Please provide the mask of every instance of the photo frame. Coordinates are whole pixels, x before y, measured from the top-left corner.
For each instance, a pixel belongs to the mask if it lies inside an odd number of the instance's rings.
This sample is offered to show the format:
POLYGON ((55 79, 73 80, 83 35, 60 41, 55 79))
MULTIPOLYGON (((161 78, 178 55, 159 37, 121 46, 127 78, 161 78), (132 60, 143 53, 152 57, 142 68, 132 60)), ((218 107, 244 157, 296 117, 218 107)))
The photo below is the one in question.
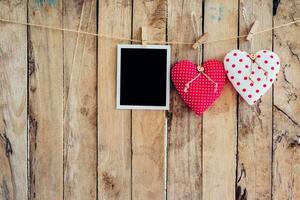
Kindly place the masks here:
POLYGON ((117 80, 116 109, 134 109, 157 110, 169 110, 170 86, 170 45, 137 45, 119 44, 117 47, 117 80))

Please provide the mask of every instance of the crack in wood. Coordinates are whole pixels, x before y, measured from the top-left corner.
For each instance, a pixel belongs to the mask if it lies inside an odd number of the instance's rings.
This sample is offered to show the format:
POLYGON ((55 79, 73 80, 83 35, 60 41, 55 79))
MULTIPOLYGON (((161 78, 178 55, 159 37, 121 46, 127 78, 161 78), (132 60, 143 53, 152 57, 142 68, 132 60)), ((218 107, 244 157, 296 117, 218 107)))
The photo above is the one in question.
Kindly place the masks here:
POLYGON ((10 141, 5 132, 1 134, 0 133, 0 137, 4 140, 5 146, 5 153, 8 158, 13 152, 13 149, 10 141))
POLYGON ((280 0, 273 0, 273 15, 274 17, 277 13, 277 9, 280 3, 280 0))
POLYGON ((273 107, 283 114, 295 125, 299 128, 300 128, 300 124, 290 116, 284 111, 278 107, 278 106, 274 104, 273 107))
POLYGON ((29 160, 29 196, 30 200, 31 198, 35 199, 36 198, 35 185, 35 177, 34 166, 36 162, 36 152, 35 152, 37 148, 37 137, 38 123, 34 116, 31 106, 29 106, 29 111, 28 109, 29 115, 28 113, 29 125, 29 155, 30 153, 29 160))
POLYGON ((35 63, 34 52, 33 45, 31 40, 29 40, 28 43, 28 73, 30 77, 35 71, 35 63))
POLYGON ((8 158, 9 156, 10 155, 14 152, 13 151, 12 146, 10 141, 6 134, 4 134, 5 143, 6 155, 8 158))
POLYGON ((245 179, 246 177, 246 170, 243 163, 241 163, 241 166, 240 175, 237 181, 239 183, 241 179, 243 176, 243 174, 245 179))
POLYGON ((286 70, 288 68, 292 66, 289 64, 285 64, 283 67, 283 71, 282 69, 284 81, 288 83, 290 86, 291 84, 291 82, 287 79, 286 70))
POLYGON ((247 200, 247 189, 246 188, 242 189, 241 186, 237 186, 236 193, 236 200, 247 200))
MULTIPOLYGON (((255 106, 256 112, 258 115, 259 116, 260 116, 262 112, 261 113, 260 105, 262 102, 261 97, 259 100, 258 98, 256 105, 255 106)), ((261 120, 259 117, 258 119, 261 121, 261 120)))
POLYGON ((37 135, 38 123, 36 119, 34 118, 32 113, 30 111, 29 116, 29 132, 32 136, 30 140, 30 141, 34 143, 34 146, 36 150, 37 145, 36 141, 37 135))
POLYGON ((289 132, 285 131, 284 132, 280 134, 274 139, 274 143, 272 151, 272 154, 274 154, 277 148, 277 144, 281 143, 282 142, 282 138, 283 140, 284 138, 287 143, 289 139, 288 138, 288 133, 289 132))
POLYGON ((297 51, 300 51, 300 44, 295 43, 291 43, 287 42, 287 46, 289 49, 291 53, 295 58, 296 56, 296 58, 300 63, 300 52, 297 51))
POLYGON ((167 124, 167 128, 168 134, 170 132, 172 127, 171 124, 172 124, 173 112, 172 111, 168 111, 167 113, 166 111, 167 124))
POLYGON ((34 78, 35 78, 34 75, 36 71, 37 66, 36 65, 34 53, 34 50, 32 42, 30 39, 30 32, 28 38, 28 75, 30 79, 30 82, 29 87, 31 92, 33 93, 35 92, 37 88, 36 89, 34 78))
MULTIPOLYGON (((2 152, 5 153, 6 159, 0 155, 1 156, 0 173, 0 177, 2 181, 1 183, 0 181, 0 198, 3 199, 14 199, 15 195, 15 182, 11 160, 10 156, 13 152, 11 143, 4 130, 4 133, 0 133, 1 145, 2 152)), ((6 123, 4 121, 4 123, 6 127, 6 123)))

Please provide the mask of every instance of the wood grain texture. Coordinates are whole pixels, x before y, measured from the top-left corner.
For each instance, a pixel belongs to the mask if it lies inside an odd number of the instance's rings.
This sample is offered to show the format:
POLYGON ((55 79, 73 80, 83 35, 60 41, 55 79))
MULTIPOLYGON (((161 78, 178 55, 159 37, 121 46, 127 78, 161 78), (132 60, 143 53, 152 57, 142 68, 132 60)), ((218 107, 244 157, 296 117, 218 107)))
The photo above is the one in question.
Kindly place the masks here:
MULTIPOLYGON (((97 39, 93 36, 65 32, 64 35, 64 199, 84 199, 89 200, 96 199, 97 195, 97 111, 96 91, 97 87, 97 66, 96 61, 97 54, 96 43, 97 39)), ((96 0, 84 1, 77 1, 64 1, 64 12, 63 16, 64 22, 64 28, 86 31, 95 33, 97 25, 96 0)))
MULTIPOLYGON (((125 43, 125 41, 112 40, 104 38, 99 38, 98 43, 98 191, 99 199, 131 199, 131 112, 128 110, 116 110, 116 61, 117 43, 125 43)), ((131 38, 131 25, 132 1, 99 1, 99 32, 119 37, 131 38)))
POLYGON ((16 193, 14 187, 14 180, 12 172, 11 164, 10 155, 12 152, 7 149, 8 140, 5 135, 0 134, 0 157, 1 161, 0 170, 0 198, 6 200, 12 200, 16 199, 16 193))
MULTIPOLYGON (((296 24, 282 29, 274 30, 274 51, 279 54, 281 61, 281 71, 279 75, 278 80, 275 84, 274 89, 274 104, 273 108, 274 114, 273 157, 273 200, 286 199, 299 199, 300 193, 300 147, 297 142, 300 130, 300 103, 299 99, 300 93, 300 83, 299 79, 300 71, 300 44, 299 40, 300 24, 296 24)), ((282 0, 278 7, 277 14, 274 18, 274 27, 300 18, 300 0, 294 0, 288 1, 286 0, 282 0)))
MULTIPOLYGON (((167 193, 168 199, 202 199, 202 169, 201 165, 202 155, 202 117, 196 116, 185 104, 181 99, 176 90, 172 87, 171 94, 171 103, 170 110, 168 113, 168 164, 167 193)), ((198 34, 202 35, 202 0, 191 0, 187 1, 183 0, 176 0, 168 2, 168 40, 173 41, 194 41, 198 34), (196 31, 193 32, 192 25, 192 12, 195 13, 196 22, 195 27, 196 31), (185 30, 192 30, 190 31, 183 31, 185 30)), ((181 60, 188 59, 197 63, 197 55, 198 51, 193 49, 191 45, 172 45, 171 54, 171 61, 172 65, 181 60)), ((200 52, 202 53, 202 49, 200 48, 200 52)))
MULTIPOLYGON (((250 106, 239 96, 238 115, 238 151, 237 182, 237 199, 241 199, 245 198, 252 199, 271 199, 271 168, 270 168, 272 160, 272 89, 270 89, 255 106, 250 106)), ((259 27, 257 31, 264 30, 272 27, 272 0, 264 1, 255 0, 247 1, 240 1, 239 17, 240 21, 239 35, 244 35, 248 33, 255 20, 259 20, 259 27)), ((243 38, 239 39, 240 49, 248 52, 249 53, 254 53, 263 49, 272 50, 272 32, 267 32, 253 37, 252 41, 247 41, 243 38)))
MULTIPOLYGON (((202 117, 197 117, 184 104, 173 87, 171 91, 171 106, 169 112, 159 111, 116 110, 116 44, 129 42, 95 37, 80 34, 0 22, 0 199, 10 200, 37 199, 126 199, 213 199, 275 199, 300 199, 300 147, 298 143, 300 128, 300 50, 299 35, 300 23, 274 30, 272 40, 272 32, 256 35, 251 43, 241 39, 206 44, 200 50, 204 60, 215 58, 222 60, 225 54, 238 46, 251 53, 261 49, 272 49, 280 56, 282 69, 274 86, 255 106, 248 106, 236 93, 228 82, 219 99, 202 117), (166 119, 169 143, 165 150, 165 137, 166 119)), ((281 0, 276 15, 272 17, 272 0, 231 0, 225 2, 221 0, 99 0, 27 0, 1 0, 0 5, 0 18, 66 28, 94 33, 98 32, 112 36, 140 39, 140 26, 148 27, 148 40, 172 41, 176 40, 191 42, 196 39, 191 20, 191 12, 195 13, 199 32, 209 32, 209 41, 246 34, 256 18, 260 21, 260 30, 284 24, 300 18, 300 0, 281 0)), ((188 45, 172 45, 172 64, 183 59, 196 60, 196 52, 188 45)))
MULTIPOLYGON (((165 157, 164 153, 165 123, 165 111, 143 111, 134 110, 132 113, 132 199, 163 199, 165 195, 164 186, 165 175, 164 162, 165 157)), ((148 26, 148 40, 155 40, 166 41, 166 16, 167 8, 166 6, 167 0, 155 0, 151 1, 145 0, 133 0, 133 38, 140 38, 140 27, 144 26, 148 26)))
MULTIPOLYGON (((27 31, 26 27, 14 24, 0 23, 0 108, 0 136, 1 140, 0 167, 0 199, 27 199, 27 188, 28 184, 27 177, 27 96, 27 38, 27 31)), ((26 1, 14 1, 0 1, 0 17, 6 19, 17 20, 25 23, 27 19, 27 5, 26 1)))
POLYGON ((147 111, 133 111, 132 121, 135 121, 132 125, 133 132, 132 133, 132 149, 133 153, 132 158, 132 193, 133 199, 163 199, 164 197, 164 152, 164 113, 161 111, 149 111, 146 116, 136 112, 147 112, 147 111))
MULTIPOLYGON (((207 200, 214 199, 235 199, 235 184, 236 176, 235 172, 236 168, 236 133, 237 127, 236 104, 236 92, 228 82, 224 88, 219 99, 215 103, 212 108, 203 114, 203 199, 207 200)), ((211 41, 212 40, 220 38, 233 37, 237 36, 238 16, 237 10, 238 8, 238 0, 232 0, 226 2, 226 3, 221 0, 209 0, 205 1, 204 24, 204 32, 209 32, 211 41)), ((237 41, 234 40, 208 44, 204 46, 204 60, 216 58, 222 61, 226 53, 233 49, 237 48, 237 41)))
MULTIPOLYGON (((63 199, 63 39, 63 35, 61 31, 50 30, 41 28, 30 27, 29 32, 29 41, 28 45, 29 51, 29 116, 29 138, 30 190, 30 199, 63 199)), ((62 27, 62 2, 58 1, 50 5, 48 1, 41 4, 34 0, 28 1, 28 18, 30 23, 43 24, 58 27, 62 27)))

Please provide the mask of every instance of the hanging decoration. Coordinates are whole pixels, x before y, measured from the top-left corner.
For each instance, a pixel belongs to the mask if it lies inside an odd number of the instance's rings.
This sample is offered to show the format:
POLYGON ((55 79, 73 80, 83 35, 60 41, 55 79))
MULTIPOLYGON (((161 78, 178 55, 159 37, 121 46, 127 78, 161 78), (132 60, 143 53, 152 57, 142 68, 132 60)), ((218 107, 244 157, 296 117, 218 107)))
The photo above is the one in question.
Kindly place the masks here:
MULTIPOLYGON (((190 61, 184 60, 175 64, 171 72, 171 77, 176 88, 182 98, 191 109, 199 115, 203 113, 219 96, 224 85, 226 76, 223 63, 216 60, 208 60, 201 65, 199 61, 199 47, 200 45, 239 39, 240 38, 246 38, 247 41, 251 41, 254 36, 260 34, 293 25, 300 22, 299 19, 263 30, 257 31, 259 24, 257 20, 253 25, 249 33, 245 35, 233 36, 226 38, 218 38, 211 40, 207 40, 209 33, 205 33, 200 37, 198 24, 196 22, 194 13, 192 13, 192 25, 197 39, 196 42, 188 41, 172 41, 150 40, 130 38, 123 37, 101 33, 95 33, 78 30, 24 22, 0 18, 0 23, 9 23, 41 28, 57 31, 67 32, 87 35, 114 40, 131 41, 131 42, 142 43, 145 47, 149 44, 190 45, 194 48, 198 55, 198 61, 196 65, 190 61)), ((274 82, 280 70, 280 62, 278 56, 273 52, 266 50, 260 51, 255 54, 250 54, 246 52, 238 50, 233 50, 225 56, 224 62, 227 74, 229 79, 235 88, 246 101, 251 105, 255 103, 262 95, 264 95, 274 82)))
POLYGON ((254 54, 250 54, 244 51, 240 50, 232 50, 225 56, 224 61, 225 68, 228 78, 236 90, 250 106, 256 103, 258 99, 268 91, 276 79, 280 69, 280 61, 278 56, 274 52, 267 50, 261 50, 254 54))
POLYGON ((209 60, 198 66, 192 62, 187 60, 177 62, 172 68, 171 71, 171 78, 174 85, 179 94, 185 103, 198 115, 200 115, 212 105, 220 95, 225 83, 226 77, 224 67, 222 62, 217 60, 209 60))
POLYGON ((177 62, 173 67, 171 73, 171 78, 176 89, 183 100, 197 115, 200 115, 211 106, 220 95, 221 91, 224 87, 225 81, 226 76, 223 63, 217 60, 209 60, 201 64, 200 55, 200 45, 204 43, 208 39, 209 35, 207 32, 200 36, 199 29, 195 14, 193 11, 191 14, 191 22, 194 34, 198 38, 192 46, 192 48, 196 51, 197 55, 197 65, 191 61, 185 60, 177 62))

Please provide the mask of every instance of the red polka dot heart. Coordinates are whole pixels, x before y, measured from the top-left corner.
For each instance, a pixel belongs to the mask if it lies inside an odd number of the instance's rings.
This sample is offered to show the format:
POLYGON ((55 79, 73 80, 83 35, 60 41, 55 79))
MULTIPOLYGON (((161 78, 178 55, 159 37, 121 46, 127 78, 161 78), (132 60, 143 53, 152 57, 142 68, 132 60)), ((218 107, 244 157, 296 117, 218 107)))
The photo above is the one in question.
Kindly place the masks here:
POLYGON ((254 54, 248 54, 247 52, 239 50, 232 50, 225 56, 224 61, 225 69, 229 79, 234 87, 247 103, 251 105, 255 103, 261 96, 265 94, 275 81, 280 69, 280 63, 279 58, 276 54, 271 51, 266 50, 262 50, 254 54))
POLYGON ((171 71, 171 75, 172 81, 179 94, 185 103, 198 115, 202 114, 203 112, 211 106, 220 95, 225 83, 226 77, 223 63, 217 60, 209 60, 203 63, 201 68, 197 69, 197 65, 192 62, 187 60, 177 62, 172 68, 171 71))

